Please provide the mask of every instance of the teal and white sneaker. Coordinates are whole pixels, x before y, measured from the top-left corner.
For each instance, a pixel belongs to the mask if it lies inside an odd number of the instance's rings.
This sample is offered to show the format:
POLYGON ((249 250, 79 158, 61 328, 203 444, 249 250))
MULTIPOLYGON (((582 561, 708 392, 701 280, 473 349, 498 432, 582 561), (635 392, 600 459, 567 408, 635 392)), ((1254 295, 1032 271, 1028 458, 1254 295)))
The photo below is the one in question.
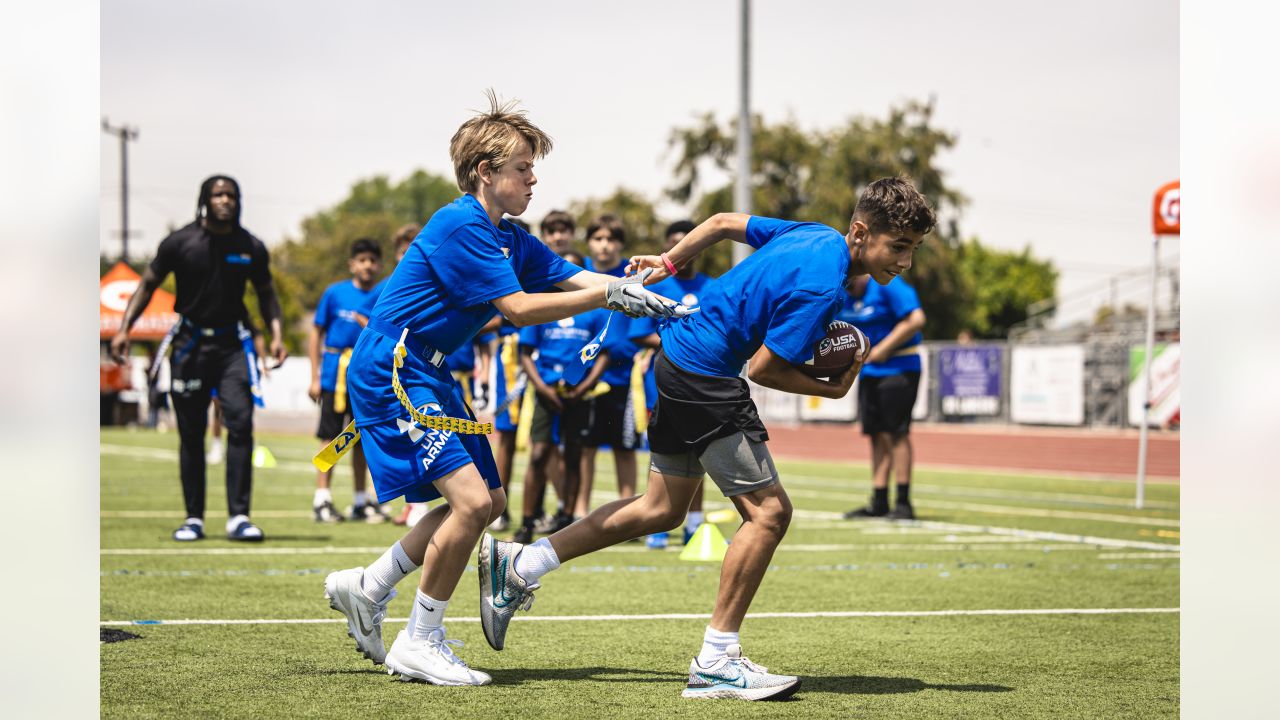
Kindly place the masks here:
POLYGON ((478 566, 480 590, 480 615, 485 638, 494 650, 503 650, 507 626, 517 609, 529 610, 533 601, 533 591, 541 587, 537 583, 529 584, 514 571, 515 560, 524 547, 522 544, 497 540, 486 532, 480 543, 478 566))
POLYGON ((767 673, 767 668, 757 665, 742 655, 741 645, 735 644, 728 647, 726 656, 707 667, 700 666, 696 658, 691 662, 688 684, 681 697, 695 699, 728 699, 751 700, 780 699, 791 696, 801 685, 799 677, 767 673))
POLYGON ((371 601, 361 589, 362 567, 333 572, 327 576, 325 582, 325 598, 329 600, 330 607, 346 615, 349 636, 355 640, 357 650, 376 665, 384 662, 387 654, 382 637, 382 623, 386 615, 388 602, 397 595, 394 589, 380 602, 371 601))

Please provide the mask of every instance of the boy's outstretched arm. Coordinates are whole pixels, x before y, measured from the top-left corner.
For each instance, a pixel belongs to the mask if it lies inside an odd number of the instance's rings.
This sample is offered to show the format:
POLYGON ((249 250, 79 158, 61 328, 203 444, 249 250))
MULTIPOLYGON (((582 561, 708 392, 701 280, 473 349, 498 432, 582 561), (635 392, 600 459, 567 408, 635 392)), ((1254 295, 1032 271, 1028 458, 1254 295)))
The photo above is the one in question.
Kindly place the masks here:
MULTIPOLYGON (((724 239, 730 239, 736 242, 745 242, 747 225, 751 215, 740 213, 719 213, 709 218, 689 232, 676 246, 666 253, 667 258, 677 270, 697 258, 701 252, 724 239)), ((628 275, 652 267, 655 271, 645 283, 650 284, 669 278, 671 274, 660 256, 632 256, 627 268, 628 275)))

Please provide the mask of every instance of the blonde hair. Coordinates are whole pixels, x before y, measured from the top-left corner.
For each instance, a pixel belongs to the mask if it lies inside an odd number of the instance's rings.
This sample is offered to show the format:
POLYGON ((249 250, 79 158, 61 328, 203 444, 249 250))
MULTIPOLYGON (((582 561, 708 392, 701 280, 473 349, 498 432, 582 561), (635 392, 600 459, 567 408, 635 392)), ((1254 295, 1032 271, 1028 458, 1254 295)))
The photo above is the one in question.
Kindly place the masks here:
POLYGON ((480 183, 478 167, 481 162, 487 160, 493 170, 500 170, 519 150, 522 142, 527 142, 535 159, 539 159, 551 152, 553 139, 527 119, 525 111, 516 109, 518 101, 499 102, 494 90, 490 89, 485 92, 491 106, 488 112, 481 112, 462 124, 450 141, 450 156, 453 163, 458 186, 463 192, 475 193, 480 183))
POLYGON ((418 224, 410 223, 400 227, 393 236, 393 247, 397 249, 402 245, 407 245, 411 244, 420 232, 421 228, 418 224))

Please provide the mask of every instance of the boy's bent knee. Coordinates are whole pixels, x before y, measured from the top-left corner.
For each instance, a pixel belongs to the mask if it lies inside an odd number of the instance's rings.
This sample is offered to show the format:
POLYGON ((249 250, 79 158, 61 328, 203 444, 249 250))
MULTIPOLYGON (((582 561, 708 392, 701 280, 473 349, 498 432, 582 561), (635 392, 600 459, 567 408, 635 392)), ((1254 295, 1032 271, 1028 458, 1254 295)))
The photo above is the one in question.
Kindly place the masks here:
POLYGON ((490 491, 490 499, 491 501, 488 522, 491 523, 503 514, 506 508, 506 496, 504 491, 499 488, 490 491))

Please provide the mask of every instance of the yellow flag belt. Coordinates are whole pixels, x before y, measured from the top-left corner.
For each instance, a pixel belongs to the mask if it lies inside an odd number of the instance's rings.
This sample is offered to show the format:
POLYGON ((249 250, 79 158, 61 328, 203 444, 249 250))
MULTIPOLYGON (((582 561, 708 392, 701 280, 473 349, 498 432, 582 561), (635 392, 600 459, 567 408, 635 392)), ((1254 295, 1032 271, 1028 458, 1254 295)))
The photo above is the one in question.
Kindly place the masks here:
MULTIPOLYGON (((412 420, 422 427, 432 429, 443 430, 460 434, 490 434, 494 432, 493 423, 481 423, 470 419, 441 416, 428 416, 416 409, 412 404, 398 376, 398 369, 402 367, 408 351, 404 343, 408 332, 406 328, 393 351, 392 389, 401 404, 408 412, 412 420)), ((330 470, 361 438, 353 420, 344 430, 313 457, 313 465, 323 472, 330 470)))

